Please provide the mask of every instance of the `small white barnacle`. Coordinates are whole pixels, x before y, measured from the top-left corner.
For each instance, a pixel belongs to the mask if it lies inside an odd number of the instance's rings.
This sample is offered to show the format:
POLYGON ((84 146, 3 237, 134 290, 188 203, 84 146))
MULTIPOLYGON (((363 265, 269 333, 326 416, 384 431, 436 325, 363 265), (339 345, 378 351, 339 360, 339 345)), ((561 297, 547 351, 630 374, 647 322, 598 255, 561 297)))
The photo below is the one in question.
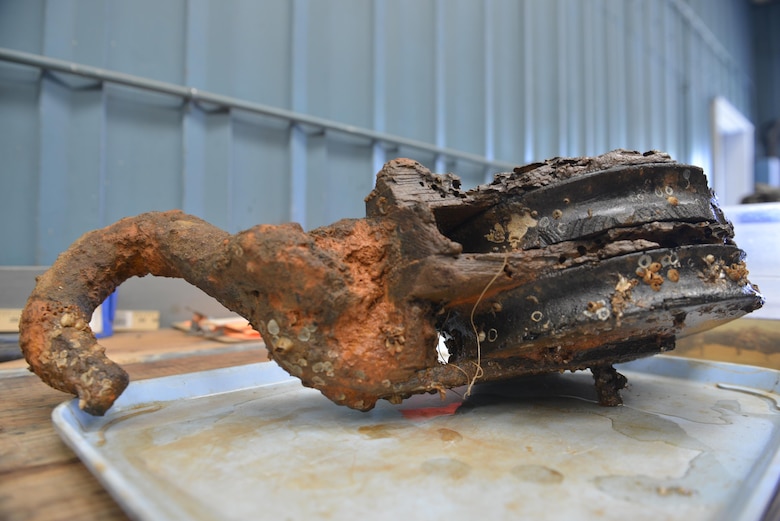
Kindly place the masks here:
POLYGON ((61 327, 71 327, 75 324, 76 320, 73 314, 67 312, 62 315, 60 319, 60 323, 61 327))
POLYGON ((674 252, 670 252, 670 253, 665 255, 661 258, 660 263, 662 267, 677 266, 679 265, 679 259, 678 255, 674 252))
POLYGON ((282 337, 274 340, 274 351, 278 353, 285 353, 294 347, 294 344, 292 340, 286 337, 282 337))
MULTIPOLYGON (((609 309, 605 300, 601 299, 597 301, 588 301, 586 308, 583 312, 586 316, 592 319, 597 319, 603 321, 607 320, 612 313, 609 309)), ((621 286, 620 281, 617 286, 621 286)), ((624 276, 622 280, 626 280, 624 276)))
POLYGON ((280 331, 280 328, 277 322, 273 319, 272 319, 268 321, 267 326, 268 333, 274 336, 278 335, 280 331))
POLYGON ((537 310, 533 312, 532 311, 530 319, 535 322, 539 322, 541 321, 543 317, 543 313, 541 311, 537 310))
POLYGON ((652 263, 652 258, 649 254, 645 254, 641 256, 640 256, 637 262, 637 263, 640 268, 647 269, 652 263))
POLYGON ((690 188, 691 183, 690 180, 691 173, 689 169, 686 169, 683 173, 683 178, 684 178, 686 182, 686 186, 683 188, 687 189, 690 188))
POLYGON ((606 321, 609 317, 611 313, 609 309, 605 306, 600 308, 595 312, 596 318, 597 318, 602 321, 606 321))

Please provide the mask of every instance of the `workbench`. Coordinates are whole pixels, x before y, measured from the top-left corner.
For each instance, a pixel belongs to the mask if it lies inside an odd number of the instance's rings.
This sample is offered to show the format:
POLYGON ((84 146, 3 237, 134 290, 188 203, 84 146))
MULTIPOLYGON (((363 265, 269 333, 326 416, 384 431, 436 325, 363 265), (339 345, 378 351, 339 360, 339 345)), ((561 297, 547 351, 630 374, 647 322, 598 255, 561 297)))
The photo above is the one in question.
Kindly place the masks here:
MULTIPOLYGON (((22 360, 0 363, 0 518, 4 521, 62 520, 105 521, 129 519, 72 451, 60 439, 53 427, 51 417, 52 409, 72 397, 49 387, 26 369, 27 364, 22 360)), ((268 360, 263 342, 248 342, 227 344, 187 334, 170 328, 153 332, 116 334, 99 342, 106 347, 108 356, 123 366, 129 373, 131 381, 246 364, 268 360)))

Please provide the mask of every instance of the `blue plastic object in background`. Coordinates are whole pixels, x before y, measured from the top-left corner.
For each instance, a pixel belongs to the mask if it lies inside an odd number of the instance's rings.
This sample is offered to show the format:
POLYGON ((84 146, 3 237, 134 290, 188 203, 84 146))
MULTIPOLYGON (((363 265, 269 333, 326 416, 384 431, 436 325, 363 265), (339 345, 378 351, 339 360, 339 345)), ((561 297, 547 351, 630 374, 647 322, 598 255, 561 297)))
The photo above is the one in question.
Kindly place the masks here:
POLYGON ((113 333, 113 320, 115 315, 117 296, 117 290, 115 290, 99 307, 95 312, 100 312, 102 327, 100 331, 95 331, 95 337, 98 338, 110 337, 113 333))

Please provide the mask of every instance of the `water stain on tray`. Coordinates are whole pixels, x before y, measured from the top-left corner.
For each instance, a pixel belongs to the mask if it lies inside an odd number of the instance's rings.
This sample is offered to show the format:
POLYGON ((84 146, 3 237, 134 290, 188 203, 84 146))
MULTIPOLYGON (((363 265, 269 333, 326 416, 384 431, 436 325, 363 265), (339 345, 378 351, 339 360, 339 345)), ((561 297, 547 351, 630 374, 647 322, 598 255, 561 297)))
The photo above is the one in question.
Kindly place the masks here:
POLYGON ((436 430, 441 440, 445 442, 457 442, 462 440, 463 436, 458 432, 454 430, 446 428, 440 428, 436 430))
POLYGON ((447 457, 441 457, 423 461, 421 465, 421 469, 423 473, 447 480, 459 480, 468 476, 472 469, 471 465, 458 459, 447 457))
POLYGON ((408 426, 397 424, 389 424, 382 423, 378 424, 363 425, 357 428, 359 433, 370 439, 390 438, 400 434, 399 431, 405 430, 408 426))
POLYGON ((511 475, 521 481, 547 485, 558 484, 564 481, 564 475, 560 472, 543 465, 519 465, 511 469, 511 475))

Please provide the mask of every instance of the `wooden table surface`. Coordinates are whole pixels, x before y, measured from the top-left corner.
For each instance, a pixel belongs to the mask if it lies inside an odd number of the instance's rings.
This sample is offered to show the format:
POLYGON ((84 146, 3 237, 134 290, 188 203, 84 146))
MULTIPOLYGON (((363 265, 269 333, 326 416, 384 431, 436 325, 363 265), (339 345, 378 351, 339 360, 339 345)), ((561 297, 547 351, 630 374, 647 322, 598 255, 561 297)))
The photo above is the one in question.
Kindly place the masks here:
MULTIPOLYGON (((57 405, 70 399, 70 395, 55 390, 42 383, 36 376, 26 371, 26 364, 22 360, 0 363, 0 521, 51 520, 124 520, 128 518, 72 451, 61 440, 53 428, 51 413, 57 405)), ((226 344, 188 335, 173 329, 147 333, 123 333, 101 340, 111 358, 121 364, 130 373, 131 381, 253 363, 267 359, 265 348, 261 342, 226 344)))

